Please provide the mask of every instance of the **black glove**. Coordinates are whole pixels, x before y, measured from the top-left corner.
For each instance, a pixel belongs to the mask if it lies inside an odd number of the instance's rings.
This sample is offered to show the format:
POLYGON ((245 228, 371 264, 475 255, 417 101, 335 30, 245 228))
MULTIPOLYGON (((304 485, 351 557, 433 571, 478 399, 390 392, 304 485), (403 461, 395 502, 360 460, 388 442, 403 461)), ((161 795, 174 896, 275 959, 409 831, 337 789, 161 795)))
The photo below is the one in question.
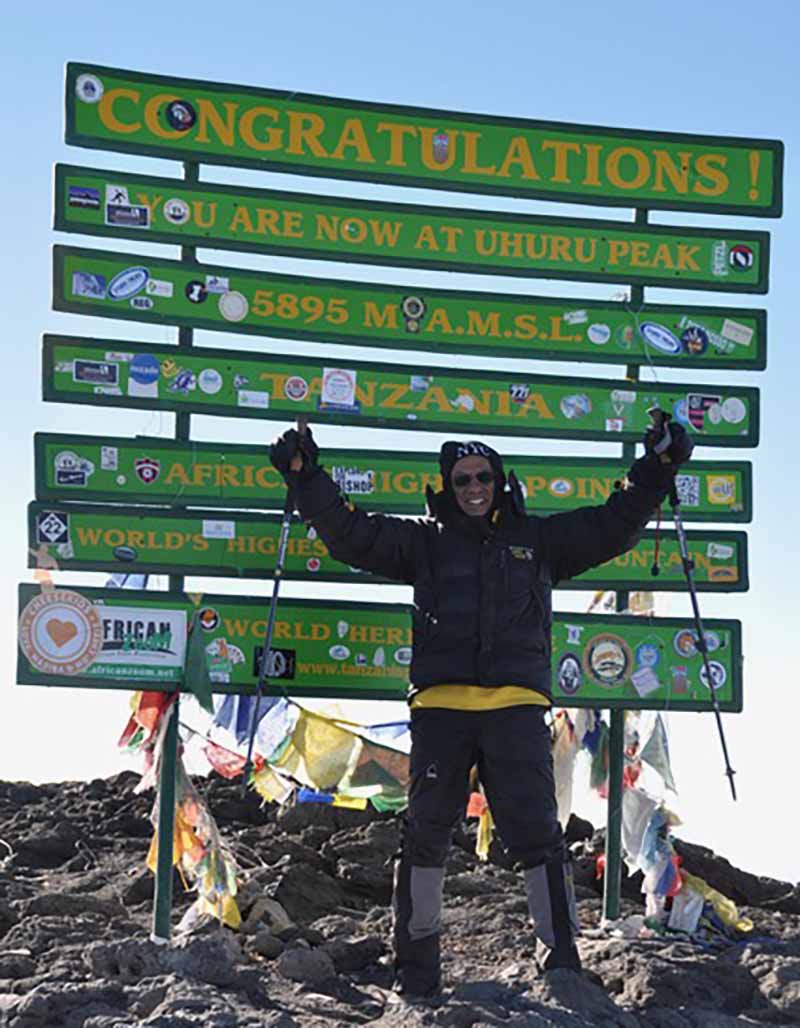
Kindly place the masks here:
POLYGON ((270 446, 269 453, 271 463, 286 480, 291 472, 291 464, 293 457, 299 453, 303 460, 301 474, 305 476, 314 472, 318 466, 317 461, 319 453, 319 449, 313 438, 310 428, 306 428, 305 432, 302 436, 296 429, 290 429, 277 438, 270 446))
POLYGON ((671 465, 674 470, 690 459, 694 444, 684 427, 659 411, 654 417, 654 424, 646 431, 643 442, 646 454, 654 454, 666 465, 671 465))

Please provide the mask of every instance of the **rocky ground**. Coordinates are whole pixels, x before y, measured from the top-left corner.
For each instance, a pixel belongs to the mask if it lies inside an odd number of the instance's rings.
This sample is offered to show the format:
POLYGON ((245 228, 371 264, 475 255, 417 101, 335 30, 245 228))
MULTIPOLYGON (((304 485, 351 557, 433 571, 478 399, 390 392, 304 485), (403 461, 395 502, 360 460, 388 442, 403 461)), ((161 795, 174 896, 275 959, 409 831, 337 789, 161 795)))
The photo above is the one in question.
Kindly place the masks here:
MULTIPOLYGON (((169 948, 150 943, 153 878, 143 865, 151 832, 148 816, 152 797, 133 795, 137 775, 125 772, 108 780, 38 786, 0 782, 0 1024, 6 1028, 282 1028, 360 1025, 543 1028, 548 1025, 620 1028, 719 1028, 747 1024, 800 1025, 800 888, 743 873, 706 849, 678 843, 685 867, 734 900, 756 926, 749 939, 698 943, 680 935, 619 939, 600 929, 601 897, 593 853, 601 842, 584 822, 571 821, 583 936, 579 945, 589 977, 566 971, 537 975, 521 885, 496 847, 488 864, 477 862, 468 822, 454 845, 446 886, 444 993, 435 1003, 411 1006, 392 1002, 388 951, 391 857, 397 847, 398 825, 393 817, 308 805, 262 809, 256 797, 242 798, 239 785, 214 776, 199 785, 242 867, 241 907, 245 922, 239 934, 207 922, 169 948)), ((643 912, 637 877, 624 881, 623 915, 643 912)), ((193 900, 175 876, 175 921, 193 900)))

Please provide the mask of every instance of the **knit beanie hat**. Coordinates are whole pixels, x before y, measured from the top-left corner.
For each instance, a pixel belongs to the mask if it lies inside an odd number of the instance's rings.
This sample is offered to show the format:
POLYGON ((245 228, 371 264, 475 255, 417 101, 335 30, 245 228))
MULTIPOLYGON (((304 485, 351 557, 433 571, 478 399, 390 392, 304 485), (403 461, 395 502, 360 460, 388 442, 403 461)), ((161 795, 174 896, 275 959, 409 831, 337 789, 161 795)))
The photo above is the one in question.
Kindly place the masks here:
POLYGON ((451 473, 456 463, 463 458, 473 456, 485 457, 489 462, 495 477, 496 486, 498 493, 504 489, 506 481, 502 458, 493 448, 482 442, 474 440, 467 442, 448 441, 442 445, 439 457, 439 464, 442 477, 444 490, 448 492, 451 488, 451 473))

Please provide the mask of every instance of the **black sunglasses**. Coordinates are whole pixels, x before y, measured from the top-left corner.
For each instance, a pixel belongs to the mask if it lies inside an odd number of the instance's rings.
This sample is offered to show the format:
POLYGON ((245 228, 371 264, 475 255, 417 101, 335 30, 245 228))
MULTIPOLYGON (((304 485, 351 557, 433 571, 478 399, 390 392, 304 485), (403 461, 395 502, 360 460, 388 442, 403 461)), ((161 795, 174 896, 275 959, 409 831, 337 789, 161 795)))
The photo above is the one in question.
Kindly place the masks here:
POLYGON ((457 488, 463 488, 469 485, 473 478, 481 484, 487 485, 494 481, 494 473, 489 470, 483 470, 474 475, 475 476, 465 472, 454 474, 452 479, 453 485, 457 488))

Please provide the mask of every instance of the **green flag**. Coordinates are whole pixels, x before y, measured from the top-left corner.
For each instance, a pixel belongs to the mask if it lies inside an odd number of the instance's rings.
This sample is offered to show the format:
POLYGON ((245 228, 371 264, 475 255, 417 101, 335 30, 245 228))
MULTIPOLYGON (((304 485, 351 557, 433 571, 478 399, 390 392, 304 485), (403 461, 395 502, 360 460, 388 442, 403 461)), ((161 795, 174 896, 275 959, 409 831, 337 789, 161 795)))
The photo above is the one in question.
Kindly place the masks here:
POLYGON ((212 686, 203 638, 197 614, 195 613, 190 623, 188 638, 185 671, 185 685, 195 696, 202 707, 210 713, 214 713, 212 693, 212 686))

